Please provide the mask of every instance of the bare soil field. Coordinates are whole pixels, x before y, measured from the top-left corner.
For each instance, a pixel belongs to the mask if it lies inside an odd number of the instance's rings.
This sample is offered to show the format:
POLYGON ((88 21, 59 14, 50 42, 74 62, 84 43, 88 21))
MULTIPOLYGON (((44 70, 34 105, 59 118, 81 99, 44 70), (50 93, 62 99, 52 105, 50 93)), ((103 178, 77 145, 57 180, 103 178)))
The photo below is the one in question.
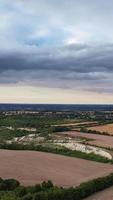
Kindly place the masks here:
POLYGON ((76 137, 81 137, 89 139, 91 139, 91 141, 86 142, 89 144, 96 145, 102 147, 108 147, 113 148, 113 136, 100 135, 98 134, 86 133, 74 131, 67 131, 69 132, 65 132, 59 133, 63 135, 64 134, 65 136, 76 137))
POLYGON ((0 177, 5 178, 14 178, 20 181, 22 183, 20 184, 29 185, 33 185, 37 183, 39 183, 43 181, 52 180, 55 185, 68 187, 69 186, 74 186, 92 179, 106 175, 112 172, 113 172, 113 165, 100 163, 76 158, 72 158, 70 157, 57 155, 49 153, 38 152, 32 151, 24 151, 4 150, 0 150, 0 177))
POLYGON ((111 135, 113 135, 113 124, 105 124, 107 125, 102 125, 90 127, 86 128, 89 130, 95 130, 101 132, 106 132, 111 135))
POLYGON ((106 189, 103 191, 102 191, 90 196, 90 197, 83 199, 86 200, 113 200, 113 187, 109 187, 111 188, 106 189))

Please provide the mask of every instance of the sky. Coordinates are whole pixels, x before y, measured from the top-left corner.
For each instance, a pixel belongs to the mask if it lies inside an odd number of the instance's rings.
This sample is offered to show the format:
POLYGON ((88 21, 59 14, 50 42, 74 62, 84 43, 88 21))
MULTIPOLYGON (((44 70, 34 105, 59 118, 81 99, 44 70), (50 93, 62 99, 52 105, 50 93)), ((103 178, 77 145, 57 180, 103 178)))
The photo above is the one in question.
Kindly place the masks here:
POLYGON ((113 103, 113 0, 42 0, 18 0, 14 1, 10 0, 0 0, 0 103, 63 103, 98 104, 109 104, 113 103))

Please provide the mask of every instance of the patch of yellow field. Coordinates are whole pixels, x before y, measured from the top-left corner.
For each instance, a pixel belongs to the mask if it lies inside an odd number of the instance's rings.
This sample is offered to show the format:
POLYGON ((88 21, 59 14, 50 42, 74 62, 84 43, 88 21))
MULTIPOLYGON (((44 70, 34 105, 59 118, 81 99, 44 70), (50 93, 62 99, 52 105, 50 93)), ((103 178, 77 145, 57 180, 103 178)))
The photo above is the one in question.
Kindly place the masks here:
POLYGON ((87 127, 88 130, 95 130, 101 132, 106 132, 111 135, 113 135, 113 122, 112 124, 100 125, 99 126, 87 127))

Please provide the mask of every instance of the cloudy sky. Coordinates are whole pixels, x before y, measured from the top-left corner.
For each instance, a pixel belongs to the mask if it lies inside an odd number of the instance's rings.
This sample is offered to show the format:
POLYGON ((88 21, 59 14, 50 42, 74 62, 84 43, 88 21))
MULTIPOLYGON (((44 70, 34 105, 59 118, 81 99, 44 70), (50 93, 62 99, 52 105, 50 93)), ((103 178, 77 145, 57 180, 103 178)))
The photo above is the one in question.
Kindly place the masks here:
POLYGON ((14 1, 10 0, 0 0, 0 102, 40 103, 113 103, 113 0, 33 0, 18 0, 14 1))

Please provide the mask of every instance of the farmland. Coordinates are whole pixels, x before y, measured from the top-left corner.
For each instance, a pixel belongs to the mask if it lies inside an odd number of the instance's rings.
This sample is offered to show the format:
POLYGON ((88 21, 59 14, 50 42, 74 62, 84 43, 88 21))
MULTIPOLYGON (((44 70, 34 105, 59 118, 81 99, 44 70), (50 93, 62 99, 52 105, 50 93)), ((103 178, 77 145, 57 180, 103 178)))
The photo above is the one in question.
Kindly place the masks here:
POLYGON ((113 198, 113 187, 106 189, 103 191, 97 193, 89 197, 84 199, 85 200, 112 200, 113 198))
POLYGON ((113 170, 113 165, 94 162, 76 158, 72 158, 53 154, 40 152, 26 151, 18 151, 4 150, 0 150, 0 159, 1 163, 0 168, 0 176, 2 176, 2 178, 14 178, 20 181, 22 184, 27 185, 33 185, 37 183, 41 183, 43 181, 52 180, 55 185, 68 187, 78 185, 79 183, 87 181, 97 177, 100 177, 108 174, 112 172, 113 170))
MULTIPOLYGON (((108 131, 106 132, 103 127, 102 133, 98 130, 93 132, 88 132, 91 128, 100 127, 112 126, 113 118, 109 117, 109 113, 87 112, 76 112, 72 111, 70 112, 66 111, 62 112, 27 112, 23 111, 19 112, 8 112, 0 112, 0 159, 1 163, 0 168, 0 176, 4 179, 15 179, 21 183, 24 187, 31 185, 40 184, 45 181, 51 180, 55 186, 61 186, 64 188, 75 187, 84 182, 88 188, 90 187, 88 181, 93 181, 93 179, 105 176, 113 172, 113 136, 109 135, 108 131)), ((109 180, 106 184, 105 188, 113 185, 112 180, 109 185, 108 182, 113 178, 105 178, 109 180)), ((84 191, 87 197, 87 190, 83 184, 82 188, 84 191)), ((103 181, 97 183, 104 189, 102 185, 103 181)), ((99 191, 98 186, 96 192, 99 191)), ((95 192, 95 190, 91 190, 95 192)))
POLYGON ((69 132, 64 132, 63 131, 62 136, 63 134, 67 136, 67 135, 74 138, 80 137, 81 139, 82 137, 88 139, 90 140, 86 142, 91 145, 96 145, 102 147, 113 148, 113 137, 111 136, 97 134, 93 134, 81 132, 73 131, 67 131, 69 132))
POLYGON ((92 126, 86 129, 91 130, 95 130, 101 132, 99 133, 103 133, 104 132, 110 134, 108 135, 113 135, 113 122, 112 124, 108 124, 95 126, 92 127, 92 126))

